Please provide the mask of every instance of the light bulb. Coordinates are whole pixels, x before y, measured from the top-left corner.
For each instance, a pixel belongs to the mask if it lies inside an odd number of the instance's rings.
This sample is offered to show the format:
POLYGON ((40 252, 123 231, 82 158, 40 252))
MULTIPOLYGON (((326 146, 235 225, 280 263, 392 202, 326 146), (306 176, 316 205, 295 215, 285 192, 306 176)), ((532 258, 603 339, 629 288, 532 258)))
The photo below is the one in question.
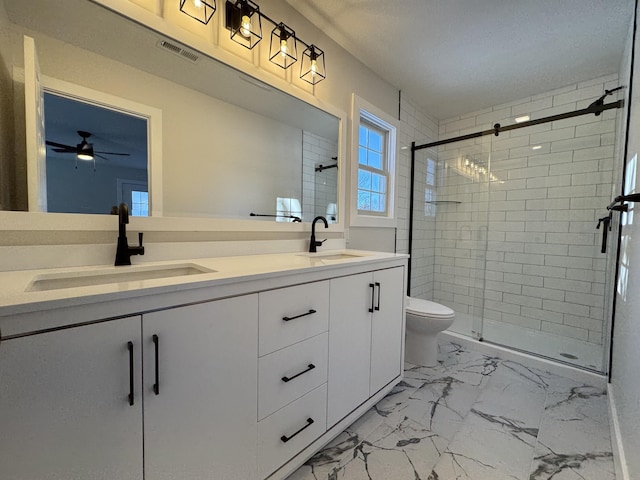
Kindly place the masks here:
POLYGON ((311 75, 314 76, 316 75, 317 71, 317 60, 313 59, 315 60, 311 60, 311 75))
POLYGON ((251 21, 249 17, 250 16, 244 15, 242 16, 240 32, 244 37, 250 37, 251 33, 251 21))
POLYGON ((202 8, 202 0, 193 0, 194 6, 195 8, 200 9, 202 8))
POLYGON ((285 58, 287 55, 287 43, 286 39, 281 39, 280 44, 280 51, 283 58, 285 58))

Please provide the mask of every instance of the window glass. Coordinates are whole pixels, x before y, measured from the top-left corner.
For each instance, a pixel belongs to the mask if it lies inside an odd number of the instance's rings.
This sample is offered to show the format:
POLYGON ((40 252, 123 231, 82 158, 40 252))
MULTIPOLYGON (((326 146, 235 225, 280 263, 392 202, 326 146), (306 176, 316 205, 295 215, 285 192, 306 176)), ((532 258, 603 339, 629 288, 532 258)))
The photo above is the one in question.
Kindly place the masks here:
POLYGON ((361 124, 359 128, 359 146, 358 151, 359 155, 358 162, 360 166, 358 170, 358 210, 369 214, 384 215, 388 210, 386 193, 389 174, 386 170, 386 164, 385 160, 387 147, 386 142, 386 132, 375 125, 361 119, 361 124))

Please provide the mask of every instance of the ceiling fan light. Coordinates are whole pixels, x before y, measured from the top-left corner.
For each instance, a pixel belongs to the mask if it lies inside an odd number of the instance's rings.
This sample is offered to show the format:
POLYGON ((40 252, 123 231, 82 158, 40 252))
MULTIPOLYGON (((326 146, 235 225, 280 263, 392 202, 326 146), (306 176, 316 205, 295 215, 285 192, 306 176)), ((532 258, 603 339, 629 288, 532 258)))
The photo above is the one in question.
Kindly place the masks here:
POLYGON ((93 160, 94 158, 93 144, 84 141, 77 145, 78 152, 76 157, 81 160, 93 160))

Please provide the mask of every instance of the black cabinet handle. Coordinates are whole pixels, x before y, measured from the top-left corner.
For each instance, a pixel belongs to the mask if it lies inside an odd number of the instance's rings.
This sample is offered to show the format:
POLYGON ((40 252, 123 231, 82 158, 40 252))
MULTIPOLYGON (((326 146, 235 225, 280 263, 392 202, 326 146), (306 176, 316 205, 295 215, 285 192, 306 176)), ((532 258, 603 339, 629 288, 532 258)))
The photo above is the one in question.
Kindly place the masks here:
POLYGON ((370 312, 374 312, 374 308, 375 290, 375 285, 372 283, 370 283, 369 286, 371 289, 371 306, 368 311, 370 312))
POLYGON ((153 386, 153 390, 156 395, 160 394, 159 393, 159 339, 158 335, 154 334, 152 338, 154 344, 155 352, 155 383, 153 386))
POLYGON ((317 310, 311 309, 307 312, 296 316, 290 317, 288 317, 286 316, 281 319, 284 321, 288 321, 311 315, 316 313, 316 311, 317 310))
POLYGON ((134 347, 133 342, 129 341, 127 344, 129 355, 129 393, 128 397, 130 406, 134 406, 134 347))
POLYGON ((292 439, 293 438, 307 428, 315 422, 312 418, 307 418, 306 422, 308 422, 306 424, 290 436, 288 437, 285 435, 281 436, 281 441, 285 443, 292 439))
POLYGON ((375 306, 375 310, 378 311, 380 310, 380 300, 381 292, 380 294, 381 288, 381 286, 379 282, 375 282, 375 286, 378 288, 377 305, 375 306))
POLYGON ((282 377, 282 381, 286 383, 314 369, 315 368, 315 364, 309 364, 307 369, 291 377, 287 377, 287 376, 282 377))

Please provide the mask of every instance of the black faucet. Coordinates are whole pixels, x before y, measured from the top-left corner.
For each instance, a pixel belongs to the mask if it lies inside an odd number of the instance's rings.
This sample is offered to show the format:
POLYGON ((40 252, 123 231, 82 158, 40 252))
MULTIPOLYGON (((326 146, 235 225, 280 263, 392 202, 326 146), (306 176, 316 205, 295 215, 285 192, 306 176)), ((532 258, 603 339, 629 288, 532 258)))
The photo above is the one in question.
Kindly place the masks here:
POLYGON ((126 235, 126 226, 129 222, 129 218, 128 207, 126 203, 121 203, 118 208, 119 222, 119 234, 117 244, 117 248, 115 260, 115 266, 131 265, 130 255, 144 255, 144 247, 142 244, 143 233, 141 231, 138 235, 139 239, 139 246, 135 247, 129 247, 126 235))
POLYGON ((324 224, 326 229, 328 227, 328 223, 325 217, 321 216, 314 217, 312 224, 312 231, 310 241, 309 252, 317 252, 317 247, 322 245, 325 240, 321 241, 316 241, 315 234, 315 226, 317 221, 321 220, 324 224))

